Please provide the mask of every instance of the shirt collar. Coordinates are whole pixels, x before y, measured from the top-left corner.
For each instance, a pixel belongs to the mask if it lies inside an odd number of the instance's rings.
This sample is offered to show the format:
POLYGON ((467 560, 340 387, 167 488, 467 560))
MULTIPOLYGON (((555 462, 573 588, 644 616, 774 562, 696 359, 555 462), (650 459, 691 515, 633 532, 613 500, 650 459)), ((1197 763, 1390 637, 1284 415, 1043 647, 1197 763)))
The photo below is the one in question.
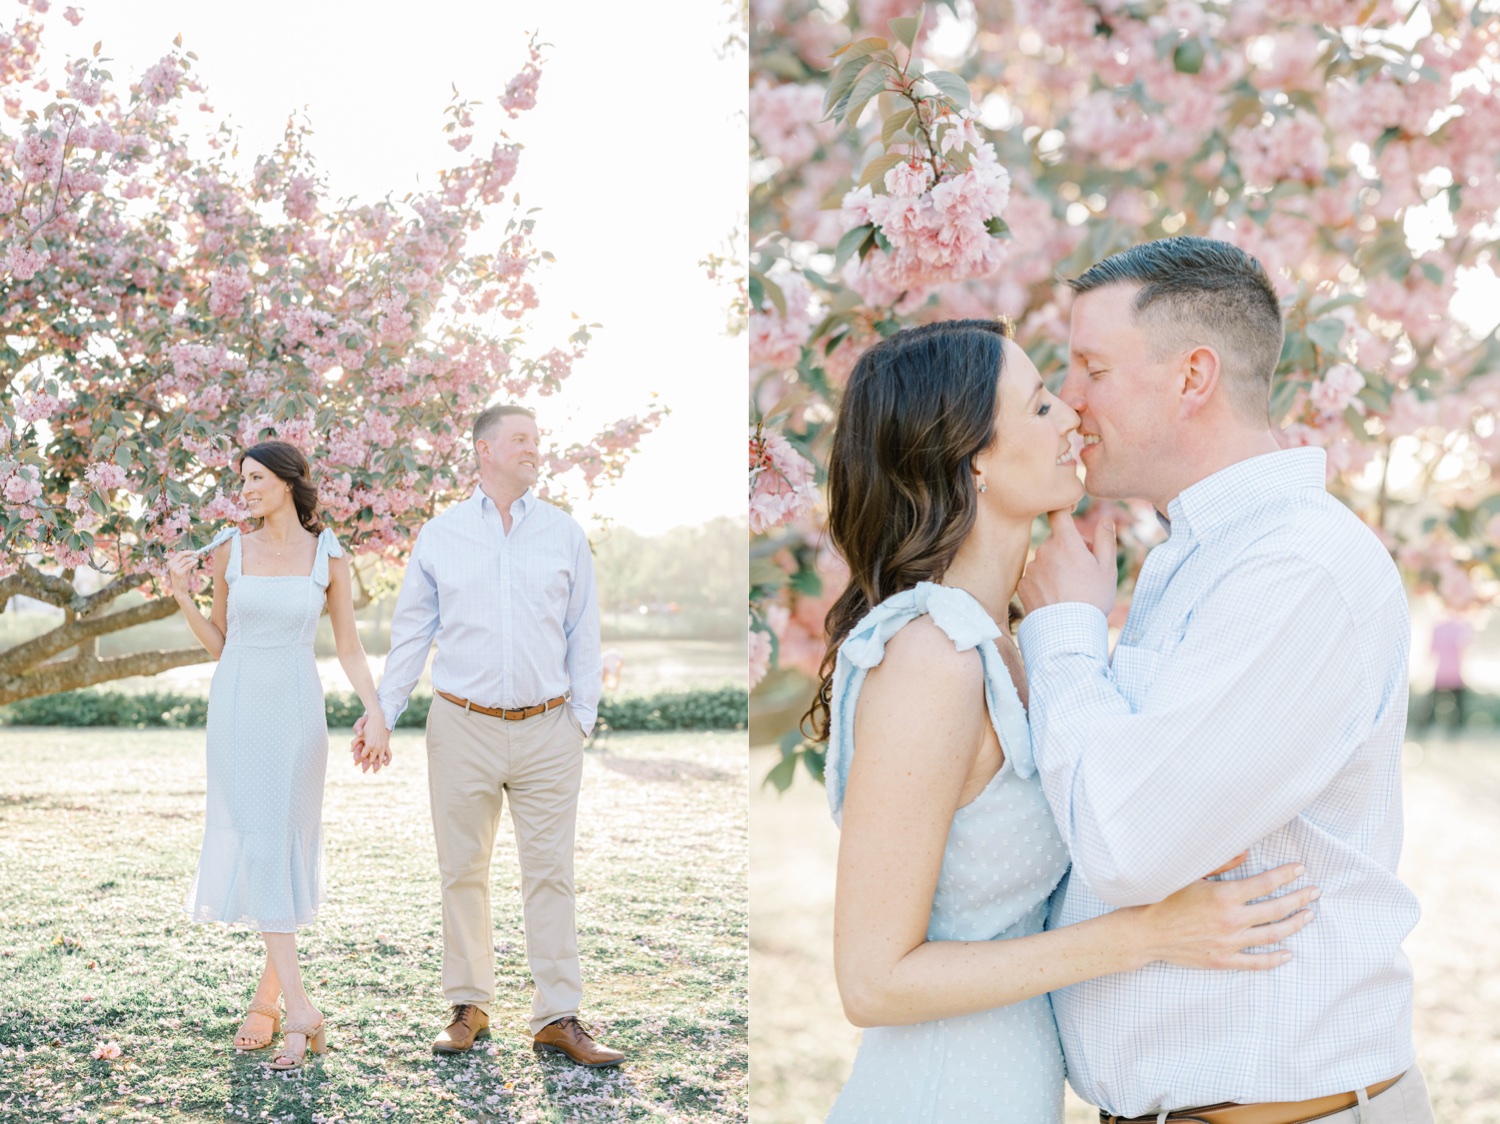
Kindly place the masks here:
POLYGON ((1319 447, 1297 447, 1252 457, 1229 466, 1188 487, 1168 504, 1167 521, 1171 533, 1198 536, 1213 526, 1226 522, 1264 503, 1268 496, 1313 488, 1326 491, 1326 451, 1319 447))
MULTIPOLYGON (((538 502, 531 489, 527 489, 511 506, 510 511, 513 518, 520 518, 527 514, 534 506, 538 502)), ((498 508, 480 486, 477 486, 469 501, 475 505, 481 516, 488 510, 494 510, 498 515, 498 508)))

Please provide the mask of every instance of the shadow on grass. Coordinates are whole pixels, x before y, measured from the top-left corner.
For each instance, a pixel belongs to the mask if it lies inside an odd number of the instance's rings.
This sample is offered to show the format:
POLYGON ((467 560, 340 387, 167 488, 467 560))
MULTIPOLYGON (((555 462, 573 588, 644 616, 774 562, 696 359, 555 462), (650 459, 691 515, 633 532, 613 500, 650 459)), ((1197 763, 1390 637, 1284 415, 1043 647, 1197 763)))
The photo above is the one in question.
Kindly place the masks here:
POLYGON ((690 760, 675 758, 642 758, 615 754, 607 749, 594 748, 590 753, 590 759, 613 772, 641 782, 652 782, 694 780, 712 782, 729 782, 739 780, 738 774, 690 760))

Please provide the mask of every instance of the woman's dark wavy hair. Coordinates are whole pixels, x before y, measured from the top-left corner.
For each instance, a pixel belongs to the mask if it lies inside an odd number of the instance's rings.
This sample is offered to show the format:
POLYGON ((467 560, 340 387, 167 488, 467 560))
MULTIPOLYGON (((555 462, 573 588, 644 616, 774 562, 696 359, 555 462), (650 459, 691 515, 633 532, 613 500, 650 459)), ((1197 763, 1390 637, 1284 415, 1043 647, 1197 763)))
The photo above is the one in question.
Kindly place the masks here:
POLYGON ((838 646, 870 608, 919 582, 940 580, 974 525, 978 495, 971 467, 972 459, 994 442, 998 378, 1003 368, 1002 340, 1012 332, 1007 322, 968 319, 935 323, 900 332, 869 349, 858 360, 842 398, 828 464, 827 491, 829 536, 850 569, 850 582, 825 617, 826 648, 817 695, 802 721, 820 741, 828 738, 833 674, 838 646))
POLYGON ((243 461, 248 458, 257 462, 291 487, 293 500, 300 525, 313 534, 320 534, 324 527, 318 516, 319 499, 316 485, 312 478, 309 464, 302 451, 288 441, 271 439, 259 443, 242 453, 236 464, 237 471, 242 471, 243 461))

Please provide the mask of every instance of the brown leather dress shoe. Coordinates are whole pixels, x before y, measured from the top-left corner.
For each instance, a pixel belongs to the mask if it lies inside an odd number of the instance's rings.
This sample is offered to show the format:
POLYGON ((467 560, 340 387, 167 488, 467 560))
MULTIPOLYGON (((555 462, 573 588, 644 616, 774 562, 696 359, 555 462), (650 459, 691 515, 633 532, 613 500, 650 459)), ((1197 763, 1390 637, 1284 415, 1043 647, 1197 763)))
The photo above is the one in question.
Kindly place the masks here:
POLYGON ((583 1028, 575 1016, 563 1016, 545 1027, 535 1035, 533 1049, 539 1055, 550 1053, 564 1054, 577 1064, 593 1068, 616 1065, 623 1061, 625 1055, 620 1051, 602 1046, 593 1039, 590 1033, 583 1028))
POLYGON ((489 1018, 479 1007, 468 1004, 459 1004, 452 1007, 450 1024, 439 1034, 432 1047, 432 1052, 436 1054, 448 1054, 464 1052, 471 1048, 476 1038, 489 1035, 489 1018))

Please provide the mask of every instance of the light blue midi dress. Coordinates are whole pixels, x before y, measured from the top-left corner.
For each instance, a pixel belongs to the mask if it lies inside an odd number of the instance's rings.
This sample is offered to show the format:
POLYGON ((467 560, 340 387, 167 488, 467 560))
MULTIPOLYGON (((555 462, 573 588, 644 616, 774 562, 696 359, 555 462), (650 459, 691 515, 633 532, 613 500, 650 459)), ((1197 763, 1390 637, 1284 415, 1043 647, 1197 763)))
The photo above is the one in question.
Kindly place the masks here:
MULTIPOLYGON (((971 594, 952 587, 925 582, 880 603, 851 632, 838 651, 832 689, 830 734, 826 774, 828 798, 836 821, 840 822, 851 757, 856 703, 867 672, 882 660, 887 642, 908 622, 926 613, 960 650, 978 649, 983 667, 987 709, 1005 755, 1004 765, 978 797, 954 813, 930 914, 928 940, 1002 940, 1042 932, 1050 896, 1068 870, 1068 856, 1037 778, 1025 711, 994 641, 1001 631, 971 594)), ((849 1078, 828 1119, 843 1124, 1002 1122, 1006 1124, 1059 1124, 1063 1119, 1064 1060, 1049 999, 1044 995, 1009 1006, 912 1025, 866 1028, 849 1078)))
POLYGON ((241 544, 238 529, 228 529, 215 542, 229 539, 227 636, 211 685, 207 718, 207 793, 205 833, 196 875, 185 908, 194 921, 245 925, 262 932, 291 932, 312 921, 325 896, 321 811, 328 750, 326 716, 313 645, 328 586, 328 558, 344 555, 331 529, 321 532, 311 574, 286 576, 244 575, 241 569, 241 544))

